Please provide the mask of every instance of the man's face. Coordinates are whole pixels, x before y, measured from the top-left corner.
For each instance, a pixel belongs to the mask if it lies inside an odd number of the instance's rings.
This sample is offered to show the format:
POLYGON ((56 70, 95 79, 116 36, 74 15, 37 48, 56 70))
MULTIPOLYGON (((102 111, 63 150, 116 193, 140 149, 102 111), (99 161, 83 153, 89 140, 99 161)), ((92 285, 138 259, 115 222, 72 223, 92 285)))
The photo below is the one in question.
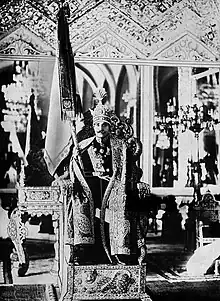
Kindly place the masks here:
POLYGON ((110 127, 109 123, 102 121, 97 121, 92 125, 94 126, 94 130, 97 138, 104 138, 108 136, 110 132, 110 127))

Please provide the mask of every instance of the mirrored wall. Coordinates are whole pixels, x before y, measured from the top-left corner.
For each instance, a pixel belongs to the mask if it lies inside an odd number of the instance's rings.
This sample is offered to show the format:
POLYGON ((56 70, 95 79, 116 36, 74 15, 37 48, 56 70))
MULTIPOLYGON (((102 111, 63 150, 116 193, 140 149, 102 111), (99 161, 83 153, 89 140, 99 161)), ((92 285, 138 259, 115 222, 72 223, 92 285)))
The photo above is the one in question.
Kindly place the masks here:
MULTIPOLYGON (((100 64, 76 62, 76 78, 84 112, 94 108, 95 104, 93 93, 98 86, 106 89, 109 104, 115 109, 117 115, 123 118, 130 118, 134 131, 134 135, 142 141, 143 147, 143 153, 140 163, 143 173, 143 180, 147 182, 153 187, 189 187, 194 185, 196 179, 193 179, 196 168, 201 168, 199 181, 203 184, 218 184, 220 163, 218 150, 219 140, 219 69, 213 67, 155 66, 124 64, 100 64)), ((47 131, 47 127, 49 106, 52 102, 51 95, 52 86, 57 88, 58 94, 58 82, 54 83, 54 61, 32 60, 28 61, 16 60, 0 60, 1 114, 1 142, 0 156, 3 163, 9 152, 17 153, 19 158, 25 161, 30 147, 30 137, 28 121, 30 120, 30 105, 32 100, 39 127, 33 134, 41 137, 42 148, 46 135, 50 135, 47 131)), ((2 170, 1 178, 3 178, 8 167, 8 162, 2 170)), ((3 179, 1 186, 7 186, 3 179)))
POLYGON ((219 154, 218 150, 219 144, 219 69, 213 68, 189 67, 159 67, 155 67, 154 74, 155 99, 154 103, 153 148, 153 187, 190 187, 199 181, 201 185, 211 184, 216 185, 219 180, 219 154), (199 179, 194 178, 197 173, 199 179))
POLYGON ((0 176, 1 179, 0 184, 1 188, 13 188, 16 184, 15 182, 11 183, 9 177, 8 171, 13 168, 16 168, 19 174, 21 162, 26 163, 26 158, 30 148, 30 130, 31 106, 35 114, 37 127, 32 127, 32 140, 42 136, 42 141, 46 132, 47 124, 47 120, 54 64, 52 61, 40 61, 34 60, 30 61, 16 60, 0 60, 0 119, 1 123, 0 128, 0 138, 2 142, 0 148, 1 171, 0 176))
MULTIPOLYGON (((53 99, 54 95, 59 93, 59 87, 57 72, 54 61, 38 61, 34 60, 28 61, 4 61, 0 61, 1 113, 1 133, 5 140, 1 145, 0 155, 4 162, 8 152, 17 153, 19 158, 26 164, 27 156, 32 145, 43 148, 46 135, 50 135, 47 131, 48 115, 50 103, 53 107, 53 99), (33 116, 31 116, 31 108, 36 116, 35 125, 33 122, 33 116), (29 123, 32 117, 32 124, 29 123), (36 145, 38 141, 39 145, 36 145)), ((123 118, 129 118, 131 122, 136 136, 140 130, 140 104, 140 66, 128 65, 86 64, 76 63, 76 81, 81 99, 84 113, 94 108, 96 104, 93 95, 96 88, 103 87, 107 91, 109 105, 115 109, 117 115, 123 118)), ((7 170, 9 162, 2 172, 2 179, 7 170)), ((7 187, 7 183, 3 183, 2 181, 2 187, 7 187)), ((31 186, 38 186, 38 183, 31 183, 31 186)), ((61 110, 58 106, 56 110, 61 110)))
MULTIPOLYGON (((118 116, 130 119, 134 131, 134 135, 140 139, 143 145, 143 153, 139 163, 143 171, 142 181, 149 183, 153 192, 155 188, 169 189, 193 187, 196 183, 218 185, 220 168, 219 147, 220 134, 219 129, 219 69, 212 67, 200 67, 121 64, 87 63, 78 61, 76 65, 76 74, 77 84, 83 107, 84 114, 95 107, 94 90, 99 87, 105 88, 109 105, 114 108, 118 116)), ((19 177, 21 162, 29 166, 28 155, 32 149, 34 154, 44 150, 45 140, 50 134, 47 130, 49 106, 53 104, 54 88, 59 94, 59 85, 54 60, 0 60, 0 100, 1 108, 0 117, 1 121, 0 132, 1 188, 15 187, 19 177), (10 180, 9 171, 12 166, 17 172, 17 180, 10 180), (34 111, 35 125, 29 126, 34 111), (31 145, 31 136, 35 143, 31 145)), ((26 274, 25 281, 31 282, 31 276, 45 277, 51 281, 50 274, 54 258, 54 246, 55 236, 51 216, 32 217, 26 216, 28 233, 26 244, 33 265, 26 274), (44 268, 34 266, 34 260, 40 256, 44 268), (33 249, 37 242, 38 248, 33 249)), ((43 177, 33 177, 30 186, 50 185, 53 178, 43 177)), ((32 166, 36 163, 36 172, 39 162, 39 156, 33 157, 32 166)), ((181 240, 180 251, 183 248, 181 240)), ((162 230, 158 227, 157 231, 162 230)))

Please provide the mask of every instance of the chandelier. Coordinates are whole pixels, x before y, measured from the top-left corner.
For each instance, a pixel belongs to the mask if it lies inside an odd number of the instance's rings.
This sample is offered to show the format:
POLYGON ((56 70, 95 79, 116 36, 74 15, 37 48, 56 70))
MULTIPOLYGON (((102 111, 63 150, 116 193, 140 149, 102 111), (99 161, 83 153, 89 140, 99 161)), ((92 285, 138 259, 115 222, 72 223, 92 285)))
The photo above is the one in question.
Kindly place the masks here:
POLYGON ((197 95, 195 95, 194 102, 194 103, 190 105, 180 106, 178 117, 180 126, 183 132, 187 129, 195 133, 196 138, 202 130, 206 128, 212 130, 214 129, 214 125, 218 124, 219 122, 219 113, 217 105, 211 105, 205 102, 201 103, 202 102, 197 101, 197 95))
MULTIPOLYGON (((158 174, 159 180, 159 186, 172 186, 174 181, 178 179, 178 130, 179 122, 176 107, 176 98, 174 97, 168 100, 166 107, 166 111, 163 115, 160 113, 156 112, 154 118, 154 124, 153 128, 154 136, 154 145, 155 149, 154 154, 154 167, 158 174), (167 174, 171 175, 171 179, 167 180, 167 174)), ((158 182, 154 184, 158 187, 158 182)))
MULTIPOLYGON (((188 159, 189 168, 193 178, 190 185, 187 180, 187 186, 193 186, 198 191, 202 185, 202 172, 200 156, 199 135, 203 130, 213 131, 216 125, 220 123, 219 117, 218 96, 215 89, 209 85, 203 85, 200 89, 198 94, 194 96, 191 104, 183 105, 178 109, 175 98, 169 99, 166 105, 166 110, 163 115, 157 112, 155 113, 154 120, 154 133, 157 137, 156 147, 160 148, 160 150, 172 148, 173 150, 173 155, 172 160, 175 167, 178 163, 178 133, 188 130, 194 133, 196 144, 196 158, 188 159), (204 93, 209 96, 205 97, 204 98, 204 93)), ((177 178, 177 172, 176 170, 173 176, 177 178)))
MULTIPOLYGON (((34 88, 36 95, 37 90, 38 74, 30 74, 29 69, 28 62, 24 61, 15 61, 14 64, 13 82, 7 85, 2 85, 2 91, 4 94, 6 104, 6 108, 2 110, 4 117, 4 123, 9 123, 9 124, 13 123, 15 126, 16 132, 25 133, 27 129, 28 118, 29 108, 29 98, 34 88)), ((39 114, 42 112, 36 112, 39 114)))
POLYGON ((201 194, 200 189, 202 186, 202 165, 203 161, 200 157, 199 135, 203 130, 207 130, 211 132, 214 130, 216 125, 220 123, 219 116, 218 100, 218 96, 213 93, 211 98, 209 97, 201 97, 202 94, 194 96, 193 103, 190 105, 180 106, 178 117, 179 121, 179 127, 182 131, 189 130, 193 132, 195 136, 196 144, 196 159, 188 159, 189 166, 188 177, 188 182, 192 184, 187 186, 194 186, 194 197, 195 201, 199 201, 201 194))

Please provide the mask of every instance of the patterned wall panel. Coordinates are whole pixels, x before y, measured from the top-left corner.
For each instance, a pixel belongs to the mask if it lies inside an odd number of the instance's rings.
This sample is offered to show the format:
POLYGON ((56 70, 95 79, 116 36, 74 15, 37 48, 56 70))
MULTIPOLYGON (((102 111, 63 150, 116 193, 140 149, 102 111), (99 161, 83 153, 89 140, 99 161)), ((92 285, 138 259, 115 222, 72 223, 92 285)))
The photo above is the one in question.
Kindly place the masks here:
MULTIPOLYGON (((89 57, 146 58, 155 58, 155 53, 160 54, 159 58, 163 60, 165 54, 161 55, 163 50, 178 41, 180 37, 189 33, 187 39, 198 45, 198 55, 188 55, 182 56, 178 54, 173 55, 175 59, 195 60, 219 60, 220 47, 219 28, 220 13, 218 0, 203 0, 199 1, 193 0, 159 0, 155 1, 149 0, 101 0, 68 0, 70 8, 70 30, 72 46, 77 55, 81 55, 89 57), (204 49, 209 49, 210 53, 208 55, 204 49)), ((49 45, 55 49, 57 41, 56 30, 57 15, 60 1, 56 0, 31 0, 7 0, 0 8, 0 32, 4 34, 21 24, 45 41, 49 45)))

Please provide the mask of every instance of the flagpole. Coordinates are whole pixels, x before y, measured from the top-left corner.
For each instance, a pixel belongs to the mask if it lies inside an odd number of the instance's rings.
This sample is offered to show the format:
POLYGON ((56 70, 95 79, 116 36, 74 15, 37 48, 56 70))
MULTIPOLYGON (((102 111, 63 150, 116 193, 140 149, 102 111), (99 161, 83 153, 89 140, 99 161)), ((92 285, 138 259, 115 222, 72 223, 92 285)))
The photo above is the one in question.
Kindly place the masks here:
POLYGON ((74 145, 77 151, 77 158, 82 172, 84 175, 84 170, 83 163, 80 152, 77 136, 76 132, 76 128, 75 121, 71 121, 73 122, 70 122, 71 132, 74 145))
POLYGON ((76 120, 82 112, 81 103, 79 106, 79 100, 76 94, 76 79, 74 57, 71 46, 69 34, 69 28, 67 19, 70 13, 68 4, 65 0, 61 0, 61 7, 59 12, 58 21, 58 32, 59 54, 59 73, 60 81, 61 111, 61 115, 62 119, 68 120, 70 125, 71 130, 71 134, 74 145, 77 151, 77 160, 81 168, 82 173, 84 170, 79 148, 76 130, 76 120))

